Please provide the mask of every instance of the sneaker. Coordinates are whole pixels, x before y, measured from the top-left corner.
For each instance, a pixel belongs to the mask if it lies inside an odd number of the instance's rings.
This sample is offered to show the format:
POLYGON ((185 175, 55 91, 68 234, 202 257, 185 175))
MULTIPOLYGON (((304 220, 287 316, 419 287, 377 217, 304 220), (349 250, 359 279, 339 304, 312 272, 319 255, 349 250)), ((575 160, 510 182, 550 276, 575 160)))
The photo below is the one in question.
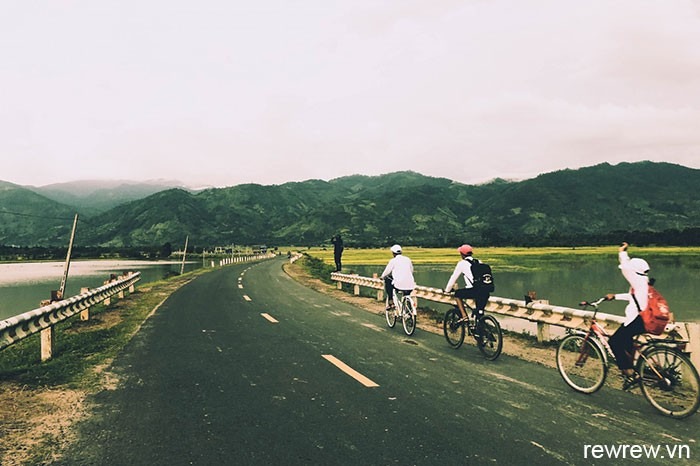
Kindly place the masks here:
POLYGON ((638 374, 634 374, 629 376, 625 376, 623 383, 623 390, 627 390, 633 387, 641 382, 641 379, 638 374))

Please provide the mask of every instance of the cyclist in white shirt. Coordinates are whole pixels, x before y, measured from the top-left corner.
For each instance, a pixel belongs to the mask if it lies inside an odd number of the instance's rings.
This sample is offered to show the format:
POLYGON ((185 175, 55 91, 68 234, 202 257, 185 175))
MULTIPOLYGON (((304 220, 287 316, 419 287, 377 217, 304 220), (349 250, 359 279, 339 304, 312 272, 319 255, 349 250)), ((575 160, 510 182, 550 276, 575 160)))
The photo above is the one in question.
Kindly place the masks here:
POLYGON ((413 275, 413 265, 411 260, 406 256, 402 255, 402 249, 400 245, 394 244, 390 249, 394 257, 388 263, 380 277, 385 280, 385 288, 388 300, 387 309, 393 308, 393 302, 391 298, 394 288, 408 295, 412 292, 416 285, 413 275))
POLYGON ((623 300, 628 301, 625 311, 625 321, 609 339, 609 343, 619 368, 625 377, 623 389, 627 389, 640 382, 640 378, 633 368, 633 363, 630 355, 634 353, 633 346, 634 337, 645 332, 644 323, 640 315, 640 310, 646 309, 648 303, 649 281, 649 265, 644 259, 636 258, 630 258, 627 251, 629 244, 624 241, 619 248, 618 258, 620 263, 619 268, 630 286, 629 293, 607 294, 605 299, 612 300, 623 300))

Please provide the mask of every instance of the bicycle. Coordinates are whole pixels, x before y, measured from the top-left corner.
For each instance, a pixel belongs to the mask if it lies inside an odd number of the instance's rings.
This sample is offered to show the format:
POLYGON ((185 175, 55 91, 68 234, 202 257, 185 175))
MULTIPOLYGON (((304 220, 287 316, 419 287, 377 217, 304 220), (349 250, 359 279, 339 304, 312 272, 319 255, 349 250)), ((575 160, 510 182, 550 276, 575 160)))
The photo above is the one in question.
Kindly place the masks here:
POLYGON ((490 315, 483 315, 478 318, 471 317, 474 310, 463 300, 468 319, 462 320, 460 309, 456 306, 446 312, 443 323, 444 334, 447 341, 450 346, 457 349, 463 344, 465 336, 465 332, 474 337, 478 348, 487 360, 494 360, 498 358, 501 353, 503 344, 503 334, 499 323, 496 318, 490 315))
MULTIPOLYGON (((700 378, 696 369, 690 360, 683 352, 688 341, 671 338, 656 338, 648 334, 643 334, 636 337, 634 343, 634 367, 640 380, 641 391, 649 403, 662 414, 674 418, 685 418, 696 412, 700 403, 700 378)), ((604 297, 592 302, 585 301, 581 303, 582 308, 591 307, 595 310, 589 328, 586 332, 579 330, 568 330, 569 334, 562 339, 556 351, 556 360, 558 371, 566 383, 576 391, 587 394, 591 394, 599 390, 605 382, 609 365, 616 360, 608 342, 610 335, 595 321, 600 303, 606 300, 604 297)))
POLYGON ((409 336, 414 334, 416 327, 416 323, 417 311, 409 293, 405 293, 394 288, 392 294, 391 298, 394 304, 394 309, 389 309, 388 306, 385 310, 385 315, 387 323, 390 328, 394 327, 397 319, 400 315, 404 331, 409 336))

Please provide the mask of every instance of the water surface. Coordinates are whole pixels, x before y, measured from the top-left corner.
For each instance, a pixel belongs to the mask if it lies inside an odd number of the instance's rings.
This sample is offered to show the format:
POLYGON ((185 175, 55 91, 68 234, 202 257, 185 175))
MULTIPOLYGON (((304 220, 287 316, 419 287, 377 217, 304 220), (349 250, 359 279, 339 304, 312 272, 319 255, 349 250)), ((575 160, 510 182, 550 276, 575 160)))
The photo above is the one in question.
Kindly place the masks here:
MULTIPOLYGON (((64 271, 65 262, 41 262, 39 263, 20 263, 0 264, 0 319, 5 319, 39 307, 40 300, 50 299, 52 290, 57 290, 60 286, 64 271)), ((66 297, 78 295, 82 287, 97 288, 113 274, 120 275, 126 271, 141 271, 141 279, 137 285, 161 279, 170 273, 179 273, 182 262, 121 260, 89 260, 72 262, 69 269, 69 275, 66 285, 66 297)), ((202 266, 200 262, 189 262, 185 264, 185 272, 202 266)))

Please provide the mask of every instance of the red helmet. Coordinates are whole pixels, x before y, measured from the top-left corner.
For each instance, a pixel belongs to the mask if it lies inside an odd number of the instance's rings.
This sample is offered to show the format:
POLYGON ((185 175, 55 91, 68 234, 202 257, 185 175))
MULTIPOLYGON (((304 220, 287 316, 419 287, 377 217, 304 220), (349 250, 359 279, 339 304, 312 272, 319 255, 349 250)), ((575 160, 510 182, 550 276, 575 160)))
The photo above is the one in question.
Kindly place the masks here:
POLYGON ((465 255, 472 253, 473 249, 469 244, 464 244, 457 249, 460 254, 465 255))

